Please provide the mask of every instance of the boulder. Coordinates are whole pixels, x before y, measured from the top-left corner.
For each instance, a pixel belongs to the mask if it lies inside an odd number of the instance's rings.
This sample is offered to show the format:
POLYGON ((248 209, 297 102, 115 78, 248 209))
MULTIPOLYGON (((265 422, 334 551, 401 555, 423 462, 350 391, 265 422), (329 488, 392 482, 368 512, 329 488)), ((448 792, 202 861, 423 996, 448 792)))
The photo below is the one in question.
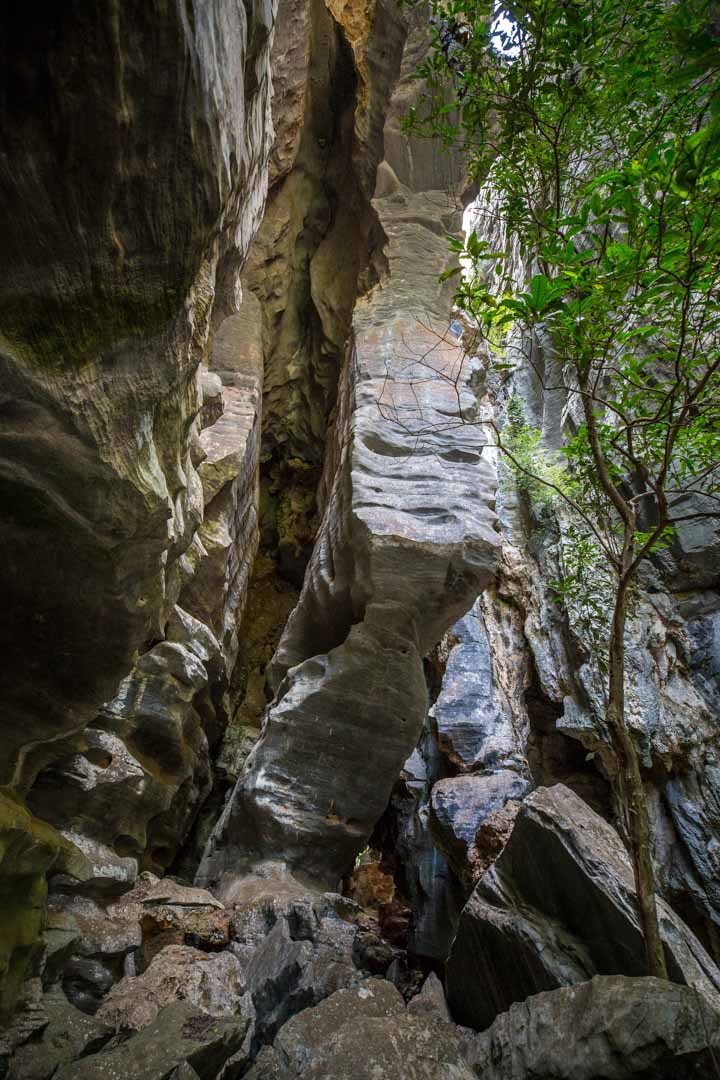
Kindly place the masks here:
POLYGON ((113 1029, 98 1018, 89 1016, 74 1007, 60 990, 56 989, 45 996, 42 1003, 47 1023, 38 1039, 34 1038, 16 1050, 12 1058, 11 1073, 12 1080, 50 1080, 57 1070, 83 1056, 98 1052, 112 1037, 113 1029))
POLYGON ((288 1019, 309 1006, 315 1005, 337 991, 358 983, 367 974, 384 974, 393 959, 393 951, 375 935, 343 917, 360 913, 355 905, 341 897, 330 894, 316 896, 306 895, 302 897, 268 899, 263 897, 235 913, 231 929, 233 951, 247 962, 244 979, 257 1016, 253 1042, 255 1049, 272 1038, 288 1019))
POLYGON ((448 635, 449 648, 441 689, 433 708, 439 748, 457 768, 464 772, 471 769, 521 768, 525 754, 524 740, 526 725, 520 721, 516 704, 507 691, 514 681, 510 674, 497 664, 499 660, 507 660, 505 654, 510 638, 507 628, 497 624, 502 614, 502 608, 497 599, 488 612, 488 597, 480 597, 468 613, 454 625, 448 635), (500 650, 496 646, 498 634, 502 643, 500 650))
POLYGON ((63 972, 62 989, 68 1000, 79 1010, 89 1015, 95 1014, 115 981, 115 972, 109 964, 100 959, 85 957, 75 957, 66 964, 63 972))
POLYGON ((265 1049, 247 1075, 249 1080, 337 1080, 350 1077, 355 1080, 470 1080, 474 1075, 465 1059, 465 1041, 460 1031, 451 1024, 423 1016, 410 1015, 404 1009, 402 997, 391 984, 382 980, 368 980, 351 989, 339 991, 316 1007, 302 1012, 281 1029, 271 1049, 265 1049))
POLYGON ((405 1006, 401 995, 392 983, 379 979, 364 980, 355 987, 340 990, 315 1007, 302 1011, 283 1026, 275 1040, 274 1049, 291 1073, 302 1076, 324 1046, 328 1045, 340 1029, 349 1022, 358 1022, 367 1017, 397 1017, 404 1014, 405 1006))
POLYGON ((141 975, 125 977, 109 991, 97 1013, 97 1018, 114 1030, 140 1030, 153 1022, 161 1009, 175 1001, 186 1001, 200 1012, 214 1016, 233 1015, 239 1007, 244 989, 241 962, 230 952, 211 954, 183 945, 169 945, 156 955, 150 965, 141 975))
POLYGON ((498 1016, 490 1028, 468 1042, 468 1055, 477 1076, 485 1080, 535 1080, 539 1077, 561 1080, 628 1080, 632 1077, 656 1080, 696 1080, 717 1075, 717 1062, 720 1055, 720 1014, 697 990, 652 978, 632 978, 620 976, 596 976, 589 982, 533 996, 498 1016))
POLYGON ((433 787, 431 794, 430 825, 433 838, 461 879, 469 879, 472 873, 471 856, 479 829, 488 817, 504 810, 507 803, 521 801, 530 789, 529 781, 511 769, 503 769, 495 772, 462 775, 439 780, 433 787))
MULTIPOLYGON (((596 974, 645 975, 644 945, 636 911, 634 880, 630 860, 615 830, 568 789, 560 784, 531 794, 520 808, 509 842, 475 889, 464 909, 448 961, 447 982, 450 1008, 455 1020, 479 1029, 487 1027, 499 1013, 536 992, 581 983, 596 974)), ((682 920, 658 897, 658 911, 670 976, 674 981, 695 986, 713 1001, 720 1000, 720 971, 682 920)))
MULTIPOLYGON (((241 1046, 250 1021, 242 1015, 220 1018, 201 1013, 185 1002, 177 1002, 164 1008, 152 1023, 130 1038, 61 1068, 52 1080, 105 1080, 109 1077, 121 1077, 125 1080, 158 1080, 172 1075, 174 1069, 190 1066, 201 1080, 213 1080, 224 1064, 241 1046)), ((192 1076, 186 1068, 176 1074, 178 1078, 192 1076)))
POLYGON ((412 1015, 440 1019, 447 1022, 451 1022, 451 1017, 449 1012, 443 987, 441 981, 435 973, 431 972, 427 977, 419 993, 408 1002, 407 1009, 408 1013, 412 1015))
POLYGON ((144 895, 139 913, 144 955, 146 962, 161 949, 170 944, 187 944, 203 949, 218 949, 228 944, 231 913, 221 903, 205 890, 179 884, 171 879, 162 879, 144 895))

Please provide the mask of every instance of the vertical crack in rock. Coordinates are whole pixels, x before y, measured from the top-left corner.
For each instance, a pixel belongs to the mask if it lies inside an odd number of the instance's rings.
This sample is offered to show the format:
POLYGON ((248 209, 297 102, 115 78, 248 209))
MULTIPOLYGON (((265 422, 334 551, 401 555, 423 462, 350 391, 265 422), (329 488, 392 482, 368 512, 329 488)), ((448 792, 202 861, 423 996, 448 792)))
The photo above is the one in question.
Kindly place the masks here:
MULTIPOLYGON (((463 424, 464 411, 473 404, 463 350, 448 328, 451 290, 437 283, 448 260, 445 232, 457 226, 457 214, 447 188, 454 161, 447 159, 445 176, 437 166, 408 168, 408 147, 392 136, 397 114, 390 105, 390 156, 380 168, 375 208, 387 240, 388 277, 357 302, 321 488, 324 512, 298 604, 287 624, 270 669, 276 696, 266 715, 263 731, 206 852, 199 876, 230 900, 238 877, 256 860, 285 859, 297 872, 334 885, 365 842, 386 805, 400 767, 417 741, 427 701, 421 657, 455 619, 464 613, 492 577, 499 548, 494 511, 495 469, 484 460, 482 430, 463 424), (412 431, 420 422, 424 433, 420 439, 412 431)), ((399 87, 402 101, 417 60, 418 40, 414 33, 399 87)))
POLYGON ((397 70, 404 30, 394 6, 386 1, 370 4, 325 5, 321 0, 283 0, 273 52, 276 142, 270 168, 270 190, 264 219, 243 278, 244 287, 260 300, 265 360, 263 445, 263 545, 277 560, 281 574, 300 586, 317 527, 316 491, 322 470, 327 424, 337 396, 338 381, 356 297, 370 275, 379 235, 371 200, 389 90, 397 70))

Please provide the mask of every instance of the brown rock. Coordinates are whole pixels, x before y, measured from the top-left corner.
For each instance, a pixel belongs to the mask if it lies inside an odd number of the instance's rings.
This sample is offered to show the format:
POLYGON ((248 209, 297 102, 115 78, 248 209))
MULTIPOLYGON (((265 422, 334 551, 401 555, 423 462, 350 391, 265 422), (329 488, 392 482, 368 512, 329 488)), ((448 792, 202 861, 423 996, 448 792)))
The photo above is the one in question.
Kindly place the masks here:
POLYGON ((202 1012, 217 1016, 234 1014, 243 995, 242 966, 235 956, 228 952, 209 954, 187 946, 173 944, 166 947, 156 955, 142 975, 124 978, 110 991, 96 1015, 97 1019, 117 1030, 140 1030, 153 1022, 161 1009, 175 1001, 186 1001, 202 1012))

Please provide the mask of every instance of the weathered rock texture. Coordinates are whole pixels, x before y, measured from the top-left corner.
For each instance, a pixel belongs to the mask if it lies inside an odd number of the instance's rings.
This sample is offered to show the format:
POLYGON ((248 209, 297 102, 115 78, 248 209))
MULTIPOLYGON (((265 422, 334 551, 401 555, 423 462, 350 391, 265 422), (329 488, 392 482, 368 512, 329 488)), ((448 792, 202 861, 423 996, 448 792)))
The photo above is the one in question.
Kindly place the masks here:
POLYGON ((483 460, 483 435, 462 425, 463 411, 474 403, 462 349, 448 327, 449 294, 437 281, 448 260, 445 233, 457 217, 445 191, 428 187, 438 181, 432 170, 410 176, 403 160, 395 162, 406 183, 387 159, 374 206, 387 239, 388 277, 356 304, 321 490, 323 516, 298 603, 283 633, 270 670, 274 696, 262 733, 206 854, 199 879, 231 897, 239 859, 282 857, 298 870, 333 885, 347 869, 385 807, 398 771, 418 738, 427 702, 421 657, 490 581, 499 546, 494 517, 494 469, 483 460), (422 416, 428 432, 421 441, 408 432, 406 419, 422 416))
POLYGON ((266 547, 277 557, 281 572, 299 584, 317 529, 316 491, 324 461, 326 427, 337 396, 338 380, 356 298, 366 279, 375 279, 380 237, 371 204, 388 96, 397 73, 405 30, 395 5, 387 0, 372 4, 282 0, 272 58, 275 83, 273 114, 276 136, 270 167, 270 190, 263 222, 243 277, 244 286, 259 300, 265 367, 263 442, 263 528, 266 547))
MULTIPOLYGON (((454 626, 434 656, 431 681, 433 703, 418 750, 406 764, 383 829, 398 857, 398 879, 413 908, 409 942, 418 953, 441 960, 448 952, 463 899, 501 850, 511 831, 520 791, 501 808, 482 807, 480 792, 488 777, 501 771, 528 790, 537 785, 565 784, 608 821, 615 821, 611 787, 614 765, 604 733, 602 683, 582 626, 581 611, 560 606, 551 583, 561 577, 566 523, 556 508, 534 504, 500 463, 497 507, 502 529, 502 554, 495 578, 471 614, 454 626), (474 818, 478 828, 473 841, 469 822, 474 818)), ((653 827, 655 866, 661 892, 718 961, 718 807, 717 777, 720 662, 718 648, 718 592, 713 574, 719 543, 712 527, 692 537, 684 535, 654 565, 646 564, 627 630, 627 719, 639 749, 653 827), (705 543, 705 564, 698 554, 705 543)), ((539 430, 549 450, 557 449, 574 429, 573 404, 546 338, 535 340, 531 359, 519 356, 516 371, 499 375, 490 369, 486 350, 467 332, 463 339, 479 373, 473 383, 477 396, 476 418, 492 416, 502 424, 511 394, 519 399, 529 425, 539 430), (543 392, 543 373, 556 390, 543 392)), ((480 195, 473 227, 495 249, 507 246, 488 190, 480 195)), ((520 281, 528 271, 515 250, 509 261, 520 281)))
MULTIPOLYGON (((638 979, 644 967, 629 865, 612 823, 612 762, 602 733, 602 690, 576 614, 554 601, 566 526, 559 512, 535 507, 496 463, 475 419, 503 419, 511 392, 552 449, 573 429, 573 407, 564 389, 544 394, 530 364, 498 377, 452 314, 446 234, 458 231, 466 183, 460 156, 408 135, 400 122, 424 90, 415 76, 428 47, 427 11, 400 12, 392 1, 280 0, 276 31, 274 0, 141 5, 133 0, 110 10, 5 11, 0 21, 0 465, 4 598, 0 791, 0 1022, 23 1002, 0 1042, 0 1073, 26 1080, 241 1077, 496 1078, 700 1075, 717 1032, 718 969, 673 906, 717 957, 720 656, 717 542, 710 529, 685 532, 644 576, 628 631, 629 721, 640 748, 654 822, 663 934, 676 987, 638 979), (455 1027, 435 974, 422 983, 417 956, 439 968, 446 956, 452 1018, 490 1029, 479 1035, 455 1027), (363 905, 331 892, 370 839, 348 887, 363 905)), ((538 339, 532 361, 562 386, 549 341, 538 339)), ((495 247, 506 242, 482 207, 476 225, 495 247)))
MULTIPOLYGON (((642 975, 645 971, 644 946, 637 915, 632 867, 616 831, 562 784, 528 795, 517 817, 509 842, 475 889, 464 910, 448 963, 447 980, 450 1006, 456 1020, 479 1029, 487 1027, 498 1013, 536 992, 583 982, 596 974, 642 975)), ((700 989, 716 1004, 720 1001, 720 971, 685 924, 662 900, 658 900, 660 929, 672 980, 700 989)))
POLYGON ((634 1076, 682 1080, 714 1074, 714 1054, 720 1042, 720 1014, 696 991, 659 980, 604 976, 565 990, 539 994, 498 1017, 491 1027, 470 1042, 468 1057, 476 1075, 486 1080, 531 1080, 542 1075, 559 1080, 593 1080, 601 1076, 607 1080, 623 1080, 634 1076))
POLYGON ((27 788, 60 737, 80 732, 131 666, 134 651, 163 634, 183 582, 182 558, 202 517, 202 487, 189 454, 198 407, 198 365, 206 354, 218 262, 230 249, 246 253, 263 204, 270 134, 267 53, 273 14, 270 3, 250 8, 232 2, 215 11, 204 6, 158 11, 141 4, 124 5, 122 13, 59 10, 40 22, 14 8, 4 14, 2 81, 2 296, 2 471, 7 512, 3 527, 6 617, 3 621, 3 698, 6 710, 2 780, 27 788), (254 92, 246 101, 243 71, 257 70, 254 92))
POLYGON ((272 1048, 264 1051, 248 1075, 253 1080, 275 1077, 279 1080, 293 1080, 300 1077, 327 1080, 345 1076, 365 1080, 390 1080, 401 1075, 408 1080, 470 1080, 474 1075, 464 1057, 464 1044, 460 1032, 451 1024, 439 1019, 420 1018, 406 1012, 402 998, 390 983, 379 980, 369 980, 356 988, 340 991, 315 1008, 307 1010, 287 1023, 280 1032, 272 1048))
MULTIPOLYGON (((269 58, 274 12, 271 0, 251 4, 123 5, 121 9, 57 9, 38 18, 14 5, 0 15, 0 187, 4 209, 0 238, 0 479, 3 497, 2 743, 0 782, 29 797, 33 809, 79 843, 92 862, 91 881, 132 883, 132 859, 161 870, 169 864, 210 784, 209 750, 225 724, 223 692, 237 652, 236 621, 257 540, 256 506, 260 373, 236 329, 237 277, 263 210, 271 139, 269 58), (238 378, 224 387, 210 373, 213 332, 218 353, 238 378)), ((29 890, 34 866, 21 886, 29 890)))

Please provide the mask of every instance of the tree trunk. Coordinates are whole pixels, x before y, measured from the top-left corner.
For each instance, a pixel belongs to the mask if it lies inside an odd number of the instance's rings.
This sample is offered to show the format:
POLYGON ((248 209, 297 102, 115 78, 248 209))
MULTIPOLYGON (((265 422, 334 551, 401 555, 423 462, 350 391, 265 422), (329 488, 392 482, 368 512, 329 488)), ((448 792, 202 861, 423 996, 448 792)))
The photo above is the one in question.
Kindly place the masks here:
POLYGON ((619 579, 616 593, 609 650, 609 695, 606 719, 617 761, 617 792, 632 858, 640 922, 645 944, 648 975, 666 979, 668 975, 658 921, 655 891, 655 880, 651 854, 651 837, 645 795, 636 748, 625 722, 625 650, 624 639, 629 580, 624 572, 619 579))

